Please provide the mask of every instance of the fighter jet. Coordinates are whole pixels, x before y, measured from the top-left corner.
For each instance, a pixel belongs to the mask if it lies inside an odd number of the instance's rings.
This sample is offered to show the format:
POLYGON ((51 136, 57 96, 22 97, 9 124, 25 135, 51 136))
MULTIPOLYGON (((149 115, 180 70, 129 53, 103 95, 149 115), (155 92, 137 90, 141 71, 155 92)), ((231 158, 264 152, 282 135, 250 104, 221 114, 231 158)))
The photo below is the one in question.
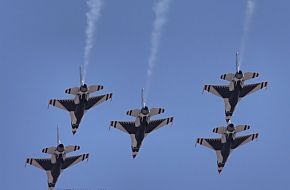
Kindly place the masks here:
POLYGON ((246 130, 247 130, 251 127, 247 125, 239 125, 235 127, 234 124, 230 123, 227 127, 221 127, 213 129, 213 132, 216 133, 220 134, 223 136, 220 138, 198 138, 196 142, 197 145, 197 143, 207 147, 216 151, 218 171, 220 174, 231 152, 238 147, 251 141, 258 138, 258 133, 249 135, 236 137, 236 133, 246 130))
POLYGON ((57 146, 55 147, 51 147, 45 148, 41 151, 44 153, 50 154, 52 158, 27 158, 26 160, 26 164, 24 165, 28 164, 32 165, 45 171, 47 175, 48 179, 48 190, 53 190, 60 175, 62 171, 69 167, 70 167, 80 162, 88 159, 89 155, 90 154, 84 154, 76 156, 67 157, 66 154, 80 149, 80 146, 73 146, 75 145, 65 146, 60 142, 58 128, 57 131, 57 146))
POLYGON ((89 97, 89 94, 100 90, 104 87, 100 85, 92 85, 88 87, 84 82, 82 79, 82 72, 80 68, 80 83, 81 83, 80 87, 76 87, 70 88, 65 90, 65 93, 75 95, 75 99, 53 99, 49 100, 49 105, 55 106, 59 108, 63 109, 69 112, 70 114, 71 119, 72 133, 75 134, 83 117, 83 116, 88 110, 97 105, 112 98, 112 93, 99 96, 89 97))
POLYGON ((244 84, 245 81, 259 76, 259 73, 253 72, 248 72, 244 73, 240 70, 239 57, 238 58, 239 54, 237 51, 236 56, 236 72, 235 74, 231 73, 221 75, 221 79, 229 81, 231 83, 228 85, 205 85, 203 90, 211 93, 224 99, 225 107, 225 118, 228 123, 232 116, 236 106, 241 99, 246 96, 250 94, 266 87, 267 87, 268 83, 269 82, 263 82, 254 84, 250 84, 248 85, 244 84))
POLYGON ((155 115, 163 113, 165 110, 162 108, 153 108, 149 109, 146 105, 143 96, 143 88, 141 94, 141 100, 142 98, 141 104, 142 108, 140 109, 135 109, 127 111, 127 115, 131 116, 136 117, 135 121, 111 121, 110 127, 113 127, 118 129, 124 132, 129 134, 131 138, 132 157, 135 158, 138 153, 142 143, 144 139, 149 133, 173 122, 173 117, 169 117, 164 119, 152 120, 150 120, 151 117, 155 115))

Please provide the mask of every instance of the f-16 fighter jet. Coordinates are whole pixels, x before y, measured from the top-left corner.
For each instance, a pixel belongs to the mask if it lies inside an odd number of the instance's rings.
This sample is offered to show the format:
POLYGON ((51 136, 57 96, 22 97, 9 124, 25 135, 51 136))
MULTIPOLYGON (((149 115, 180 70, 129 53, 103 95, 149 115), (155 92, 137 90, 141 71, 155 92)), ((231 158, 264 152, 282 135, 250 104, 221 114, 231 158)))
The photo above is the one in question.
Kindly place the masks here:
POLYGON ((168 124, 173 122, 173 117, 169 117, 164 119, 152 120, 150 120, 151 117, 155 115, 163 113, 165 110, 162 108, 153 108, 149 109, 146 105, 144 101, 143 94, 143 88, 141 94, 142 104, 142 108, 140 109, 136 109, 127 111, 127 115, 131 116, 136 117, 135 121, 111 121, 110 127, 113 127, 118 129, 130 135, 131 139, 132 157, 135 158, 138 153, 142 143, 144 139, 147 135, 153 131, 158 129, 168 124))
POLYGON ((207 147, 216 151, 217 159, 218 171, 220 174, 231 152, 238 147, 251 141, 258 138, 258 133, 249 135, 236 137, 236 133, 246 130, 250 128, 250 126, 246 125, 239 125, 235 127, 233 124, 230 124, 226 127, 221 127, 213 129, 213 132, 216 133, 220 134, 223 136, 220 138, 198 138, 196 142, 197 143, 207 147))
POLYGON ((267 87, 268 83, 269 82, 263 82, 254 84, 250 84, 248 85, 244 84, 245 81, 259 76, 259 73, 253 72, 249 72, 243 73, 240 69, 238 53, 237 51, 236 56, 236 72, 235 74, 231 73, 221 75, 221 79, 229 81, 231 83, 228 85, 205 85, 203 90, 207 91, 211 93, 224 99, 225 105, 225 118, 228 123, 232 116, 236 106, 241 99, 246 96, 250 94, 266 87, 267 87))
POLYGON ((26 160, 26 164, 29 164, 41 169, 45 171, 47 175, 48 179, 48 190, 53 190, 60 175, 62 171, 69 167, 70 167, 80 162, 88 159, 89 155, 90 154, 84 154, 76 156, 67 157, 66 154, 73 151, 79 150, 81 148, 78 146, 69 145, 71 146, 65 146, 60 142, 59 137, 58 128, 57 130, 57 146, 55 147, 51 147, 45 148, 41 151, 44 153, 50 154, 52 158, 27 158, 26 160))
POLYGON ((88 110, 97 105, 112 98, 112 93, 99 96, 89 97, 89 94, 100 90, 104 87, 100 85, 95 85, 87 86, 82 79, 82 73, 80 69, 80 80, 81 86, 79 87, 70 88, 65 90, 65 93, 75 95, 75 99, 53 99, 49 100, 49 105, 55 106, 59 108, 63 109, 69 112, 70 114, 71 119, 72 133, 75 134, 83 117, 83 116, 88 110))

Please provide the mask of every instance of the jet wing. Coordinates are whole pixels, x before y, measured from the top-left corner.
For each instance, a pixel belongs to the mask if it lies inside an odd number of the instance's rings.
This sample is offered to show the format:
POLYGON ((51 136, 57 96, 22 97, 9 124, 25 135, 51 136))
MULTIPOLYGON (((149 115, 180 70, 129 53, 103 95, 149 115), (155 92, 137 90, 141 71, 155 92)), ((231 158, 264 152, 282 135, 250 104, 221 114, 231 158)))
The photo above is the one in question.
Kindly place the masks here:
POLYGON ((74 100, 70 99, 60 100, 55 99, 51 99, 50 101, 49 99, 49 104, 56 107, 63 109, 70 112, 73 111, 75 111, 76 107, 75 102, 74 104, 74 100))
POLYGON ((105 101, 107 101, 107 100, 112 98, 112 93, 108 94, 99 96, 91 97, 89 98, 85 109, 88 110, 93 107, 105 101))
POLYGON ((90 154, 82 154, 82 155, 67 157, 66 157, 62 166, 62 170, 63 170, 76 164, 80 162, 86 160, 84 159, 88 159, 89 155, 90 154))
POLYGON ((258 83, 254 84, 246 85, 242 88, 242 90, 240 94, 240 97, 244 97, 254 92, 256 92, 256 91, 264 88, 267 87, 268 83, 269 82, 261 82, 263 83, 258 83))
POLYGON ((230 95, 229 91, 229 87, 224 85, 205 85, 203 90, 207 91, 217 96, 224 98, 228 98, 230 95))
POLYGON ((156 130, 166 125, 168 125, 168 124, 173 122, 173 117, 170 117, 168 118, 156 120, 153 120, 149 122, 149 123, 145 130, 145 133, 148 134, 155 130, 156 130))
POLYGON ((254 134, 244 136, 236 137, 231 148, 234 149, 240 146, 249 142, 253 141, 253 140, 258 138, 258 133, 254 134))
POLYGON ((53 166, 51 162, 51 159, 41 159, 30 158, 26 159, 26 164, 29 164, 39 168, 43 170, 47 171, 51 170, 53 166))
POLYGON ((119 121, 111 121, 111 125, 110 123, 111 127, 112 127, 116 128, 126 133, 131 134, 135 134, 135 122, 119 121))
POLYGON ((196 142, 197 143, 201 145, 205 146, 216 151, 219 150, 221 150, 222 146, 221 139, 219 138, 198 138, 196 142))

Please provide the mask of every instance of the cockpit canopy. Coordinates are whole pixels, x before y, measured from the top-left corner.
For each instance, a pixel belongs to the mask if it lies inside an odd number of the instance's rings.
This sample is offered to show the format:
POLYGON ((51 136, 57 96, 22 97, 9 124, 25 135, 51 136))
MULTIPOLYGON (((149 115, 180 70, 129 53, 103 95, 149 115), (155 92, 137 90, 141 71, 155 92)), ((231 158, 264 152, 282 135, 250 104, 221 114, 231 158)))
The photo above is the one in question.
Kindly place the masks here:
POLYGON ((235 129, 234 124, 229 124, 227 127, 227 131, 230 132, 234 132, 235 129))
POLYGON ((85 84, 83 85, 81 85, 80 90, 82 92, 87 92, 88 90, 87 85, 85 84))
POLYGON ((57 147, 57 151, 60 152, 64 152, 64 145, 63 144, 59 144, 57 147))
POLYGON ((237 72, 236 71, 235 78, 240 79, 244 78, 243 77, 243 72, 241 70, 237 72))
POLYGON ((149 110, 147 106, 146 106, 141 109, 141 113, 144 115, 148 115, 149 114, 149 110))

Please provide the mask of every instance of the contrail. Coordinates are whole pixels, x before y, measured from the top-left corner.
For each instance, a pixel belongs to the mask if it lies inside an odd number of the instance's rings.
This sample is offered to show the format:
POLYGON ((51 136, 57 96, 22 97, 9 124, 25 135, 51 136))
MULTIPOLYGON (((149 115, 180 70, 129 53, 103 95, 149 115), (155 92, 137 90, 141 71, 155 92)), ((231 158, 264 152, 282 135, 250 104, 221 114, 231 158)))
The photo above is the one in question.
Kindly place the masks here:
POLYGON ((102 0, 88 0, 87 3, 88 8, 88 12, 86 13, 87 23, 86 32, 86 37, 84 53, 84 60, 82 68, 82 81, 85 81, 85 78, 88 65, 89 64, 91 51, 94 45, 94 36, 96 28, 96 24, 99 19, 101 15, 101 11, 103 4, 102 0))
POLYGON ((243 32, 241 41, 240 54, 240 63, 242 63, 245 52, 246 44, 247 38, 248 40, 248 35, 250 28, 250 26, 251 22, 255 7, 255 0, 247 0, 246 9, 245 20, 244 18, 243 32))
POLYGON ((167 13, 169 9, 171 0, 157 0, 153 7, 153 10, 155 14, 155 19, 153 23, 153 29, 151 35, 151 45, 148 63, 147 77, 146 86, 145 90, 146 90, 145 96, 145 100, 146 100, 149 93, 151 80, 152 75, 155 64, 159 46, 161 35, 161 34, 163 27, 167 20, 167 13))

